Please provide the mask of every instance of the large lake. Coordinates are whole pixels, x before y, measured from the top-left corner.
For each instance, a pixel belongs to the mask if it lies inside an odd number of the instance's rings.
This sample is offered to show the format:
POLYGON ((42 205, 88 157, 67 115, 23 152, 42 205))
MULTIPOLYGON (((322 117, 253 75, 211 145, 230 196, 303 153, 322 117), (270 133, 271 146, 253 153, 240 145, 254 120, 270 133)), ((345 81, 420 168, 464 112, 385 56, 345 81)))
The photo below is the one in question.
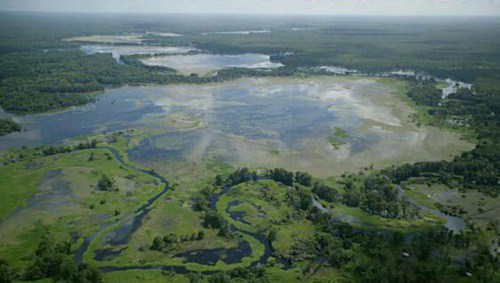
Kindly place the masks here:
POLYGON ((242 79, 222 84, 129 87, 107 90, 96 103, 55 113, 12 117, 26 128, 25 132, 11 134, 0 138, 0 150, 23 145, 35 145, 57 143, 76 136, 134 128, 150 136, 128 152, 132 158, 142 163, 180 161, 196 162, 209 158, 241 166, 261 166, 269 168, 280 166, 296 170, 306 170, 321 176, 325 176, 374 164, 385 165, 422 160, 441 160, 470 147, 455 134, 432 128, 417 127, 408 122, 408 115, 412 110, 394 95, 395 89, 389 84, 366 78, 321 77, 304 79, 292 78, 256 79, 242 79), (346 130, 349 135, 345 145, 335 150, 327 140, 334 132, 335 126, 346 130))

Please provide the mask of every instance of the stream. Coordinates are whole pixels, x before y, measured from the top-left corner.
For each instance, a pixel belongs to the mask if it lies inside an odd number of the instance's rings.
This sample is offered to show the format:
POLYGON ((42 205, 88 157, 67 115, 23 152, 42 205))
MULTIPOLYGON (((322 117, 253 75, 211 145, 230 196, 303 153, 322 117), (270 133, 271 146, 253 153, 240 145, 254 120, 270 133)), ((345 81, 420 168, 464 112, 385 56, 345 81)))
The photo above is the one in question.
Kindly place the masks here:
MULTIPOLYGON (((150 175, 160 180, 164 185, 163 190, 148 200, 131 215, 122 220, 119 227, 111 238, 108 240, 111 245, 122 245, 128 243, 131 235, 141 227, 143 218, 151 211, 151 206, 170 189, 170 184, 164 177, 153 171, 142 169, 127 163, 119 151, 110 147, 98 147, 112 153, 116 159, 122 166, 138 172, 150 175)), ((190 272, 186 267, 182 266, 166 265, 145 265, 143 266, 108 266, 100 267, 102 272, 108 272, 130 270, 167 270, 182 274, 190 272)), ((265 236, 259 233, 249 232, 238 228, 230 224, 231 231, 241 233, 254 238, 264 246, 264 252, 259 259, 251 263, 250 267, 262 265, 266 263, 273 251, 271 245, 265 236)), ((76 263, 82 263, 84 254, 97 235, 115 223, 110 223, 106 225, 101 225, 100 229, 86 238, 82 244, 75 252, 75 259, 76 263)), ((229 264, 234 263, 241 262, 241 259, 251 255, 251 249, 247 241, 241 241, 237 247, 229 250, 236 250, 235 254, 240 258, 231 257, 231 253, 223 260, 229 264)), ((188 257, 194 258, 190 262, 196 262, 196 256, 202 258, 205 256, 212 257, 217 254, 219 250, 205 250, 197 251, 199 254, 191 255, 187 252, 188 257)), ((227 194, 232 186, 226 186, 220 194, 212 195, 210 202, 210 207, 215 210, 218 201, 221 196, 227 194)), ((120 254, 109 249, 103 249, 95 251, 99 254, 97 260, 105 258, 109 256, 115 256, 120 254)), ((212 274, 219 271, 214 269, 213 271, 204 271, 203 274, 212 274)), ((289 264, 283 260, 284 269, 289 268, 289 264)), ((239 221, 236 217, 231 219, 239 221)))
POLYGON ((459 233, 467 228, 467 225, 463 219, 459 217, 451 216, 447 215, 436 209, 432 209, 425 206, 412 199, 405 193, 403 189, 399 188, 400 193, 402 193, 409 202, 416 206, 423 211, 429 213, 445 220, 445 222, 444 226, 455 234, 459 234, 459 233))
MULTIPOLYGON (((423 211, 434 215, 445 220, 444 227, 452 231, 456 234, 458 234, 467 228, 467 226, 464 220, 458 217, 452 216, 447 215, 436 209, 432 209, 424 206, 417 202, 411 198, 405 193, 403 189, 399 188, 399 192, 405 198, 412 204, 416 206, 423 211)), ((329 213, 328 209, 323 206, 320 202, 315 199, 313 199, 312 205, 314 206, 324 213, 329 213)), ((335 217, 331 219, 335 221, 341 221, 335 217)))
MULTIPOLYGON (((113 148, 107 147, 99 147, 112 153, 121 165, 132 170, 153 176, 159 180, 164 184, 163 190, 148 200, 131 215, 122 220, 119 227, 111 238, 107 240, 112 246, 127 244, 131 235, 141 227, 143 219, 151 210, 151 206, 170 189, 170 184, 164 177, 153 171, 142 169, 127 163, 119 151, 113 148)), ((226 249, 201 250, 178 254, 175 256, 187 258, 189 262, 193 262, 202 264, 204 258, 209 259, 214 266, 217 261, 222 260, 228 264, 240 263, 243 258, 251 255, 252 251, 247 241, 241 240, 236 248, 226 249)), ((254 238, 264 246, 264 252, 259 259, 251 263, 249 267, 264 265, 273 252, 272 246, 265 236, 260 233, 250 232, 239 228, 229 223, 230 230, 235 233, 240 233, 254 238)), ((130 270, 167 270, 182 274, 190 272, 185 266, 179 265, 144 265, 142 266, 104 266, 100 268, 102 272, 108 272, 130 270)), ((466 228, 465 222, 459 218, 446 215, 434 209, 430 209, 421 205, 410 198, 401 189, 401 193, 413 204, 417 206, 424 211, 435 215, 445 220, 445 227, 451 230, 455 233, 459 233, 466 228)), ((84 254, 97 235, 115 223, 109 223, 106 225, 101 225, 100 229, 86 238, 82 244, 75 252, 75 260, 78 264, 82 262, 84 254)), ((210 199, 210 209, 215 210, 220 197, 228 193, 232 186, 225 186, 219 194, 212 195, 210 199)), ((99 254, 97 260, 105 258, 109 256, 116 256, 120 252, 115 252, 110 249, 103 249, 95 251, 99 254)), ((328 210, 319 202, 313 199, 313 205, 324 212, 328 210)), ((276 259, 283 265, 283 269, 289 269, 291 264, 281 259, 276 259)), ((242 219, 236 215, 229 214, 232 220, 242 222, 242 219)), ((202 274, 213 274, 219 270, 203 271, 202 274)))

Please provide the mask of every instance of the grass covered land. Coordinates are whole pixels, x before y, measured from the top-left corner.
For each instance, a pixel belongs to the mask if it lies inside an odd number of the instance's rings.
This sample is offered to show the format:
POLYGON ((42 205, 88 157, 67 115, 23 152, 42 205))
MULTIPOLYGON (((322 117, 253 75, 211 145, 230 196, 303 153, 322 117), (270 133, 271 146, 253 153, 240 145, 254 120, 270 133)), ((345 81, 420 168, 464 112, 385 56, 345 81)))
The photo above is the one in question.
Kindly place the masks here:
POLYGON ((141 174, 121 166, 107 150, 99 149, 87 149, 68 153, 30 158, 1 168, 2 207, 0 217, 2 219, 1 226, 2 243, 0 249, 3 258, 8 260, 15 267, 24 266, 27 258, 35 248, 41 235, 48 229, 55 239, 66 239, 71 233, 74 243, 81 243, 81 239, 87 236, 106 223, 112 223, 129 214, 140 206, 142 201, 158 193, 162 189, 154 178, 146 174, 141 174), (97 187, 102 176, 109 176, 113 181, 112 189, 106 190, 97 187))
MULTIPOLYGON (((472 272, 483 279, 495 279, 495 261, 470 259, 476 265, 467 269, 452 264, 446 265, 423 252, 421 244, 426 243, 428 249, 439 249, 450 257, 463 256, 463 245, 477 249, 483 257, 496 236, 495 224, 482 221, 483 217, 469 219, 469 229, 454 236, 444 234, 440 228, 446 222, 442 218, 423 212, 398 197, 397 185, 388 178, 369 171, 326 180, 316 179, 306 173, 293 173, 282 169, 254 172, 244 169, 235 171, 225 164, 206 162, 202 167, 182 168, 172 164, 154 169, 161 174, 176 172, 172 179, 172 189, 152 204, 151 210, 126 242, 112 244, 113 237, 122 233, 142 203, 160 190, 161 185, 154 177, 123 166, 101 145, 116 148, 127 164, 135 164, 127 159, 125 150, 138 142, 145 134, 135 130, 126 134, 111 134, 96 136, 96 147, 57 154, 60 149, 36 148, 17 149, 15 157, 11 152, 5 158, 8 165, 0 169, 4 183, 0 187, 8 205, 3 205, 0 230, 6 240, 1 247, 1 257, 7 260, 12 277, 22 278, 30 264, 30 255, 48 229, 55 240, 72 239, 71 252, 75 252, 91 234, 98 232, 83 255, 83 260, 97 270, 111 266, 126 269, 122 271, 104 272, 102 278, 108 282, 144 280, 148 281, 163 280, 178 282, 259 279, 265 281, 288 279, 293 282, 336 278, 341 281, 366 280, 384 277, 391 270, 404 270, 413 277, 423 276, 419 268, 448 269, 441 279, 466 278, 465 272, 472 272), (114 179, 111 191, 97 189, 103 174, 114 179), (411 242, 399 240, 411 235, 421 235, 411 242), (372 256, 374 252, 384 254, 384 262, 372 256), (260 261, 265 267, 246 268, 260 261), (100 259, 99 254, 106 250, 112 253, 100 259), (213 208, 210 203, 214 195, 218 198, 213 208), (187 268, 188 273, 177 271, 179 267, 187 268), (11 187, 20 187, 26 190, 7 190, 11 187), (137 270, 155 266, 162 269, 137 270), (355 270, 373 265, 360 273, 355 270), (154 246, 158 237, 161 248, 154 246)), ((410 198, 425 205, 430 205, 415 190, 407 191, 410 198)), ((489 211, 495 200, 478 192, 488 204, 484 209, 489 211)), ((457 198, 456 202, 469 200, 457 198)))

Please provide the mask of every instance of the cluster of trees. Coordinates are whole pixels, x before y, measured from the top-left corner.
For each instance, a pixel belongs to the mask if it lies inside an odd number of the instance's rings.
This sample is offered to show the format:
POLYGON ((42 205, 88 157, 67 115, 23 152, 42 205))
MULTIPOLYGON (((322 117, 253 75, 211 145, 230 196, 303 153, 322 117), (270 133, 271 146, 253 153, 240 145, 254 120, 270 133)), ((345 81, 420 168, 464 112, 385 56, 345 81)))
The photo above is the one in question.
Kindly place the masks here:
POLYGON ((8 283, 12 282, 15 276, 8 262, 0 258, 0 282, 3 282, 8 283))
POLYGON ((115 181, 113 178, 106 176, 108 175, 103 174, 99 180, 97 184, 97 189, 103 191, 118 191, 118 189, 116 185, 115 186, 115 181))
POLYGON ((269 178, 277 182, 279 182, 287 186, 292 186, 294 181, 294 173, 286 170, 282 168, 276 168, 274 169, 269 171, 269 178))
POLYGON ((48 148, 42 149, 42 153, 44 156, 48 156, 63 153, 68 153, 73 151, 89 149, 96 148, 98 141, 95 139, 91 139, 93 140, 84 143, 80 143, 77 145, 73 147, 67 146, 56 146, 50 145, 48 148))
POLYGON ((312 206, 313 197, 311 193, 308 189, 304 188, 295 187, 295 188, 288 190, 287 191, 286 196, 289 203, 295 208, 297 212, 308 211, 312 206))
POLYGON ((457 117, 466 122, 463 126, 467 126, 475 132, 479 141, 476 147, 470 151, 455 157, 452 161, 420 162, 413 164, 405 164, 401 166, 387 169, 383 173, 390 177, 395 184, 415 177, 438 176, 441 182, 446 184, 457 183, 464 189, 477 189, 496 197, 500 191, 500 116, 500 96, 494 89, 483 86, 480 91, 474 86, 475 91, 463 88, 452 94, 438 105, 433 105, 429 112, 434 118, 436 123, 446 124, 451 117, 457 117))
POLYGON ((307 187, 311 186, 312 182, 312 177, 309 173, 305 172, 296 172, 294 173, 285 169, 281 168, 277 168, 270 170, 268 173, 269 178, 277 182, 279 182, 283 184, 288 186, 292 186, 294 182, 307 187))
POLYGON ((169 252, 177 249, 179 244, 183 242, 190 241, 202 240, 205 235, 204 231, 199 231, 198 233, 194 233, 190 235, 184 235, 179 237, 178 235, 171 233, 167 235, 162 238, 158 236, 154 238, 151 246, 150 247, 151 250, 169 252))
POLYGON ((0 136, 1 136, 14 132, 20 132, 22 129, 21 125, 9 119, 0 119, 0 136))
POLYGON ((441 100, 442 96, 442 92, 435 87, 435 80, 432 79, 428 80, 414 80, 408 83, 408 96, 419 105, 437 106, 441 100))
POLYGON ((201 211, 205 212, 210 210, 210 200, 215 191, 216 187, 210 186, 206 186, 200 191, 200 195, 194 198, 193 201, 193 210, 197 211, 201 211))
POLYGON ((312 192, 318 196, 319 198, 329 202, 332 202, 340 200, 340 193, 334 188, 318 182, 316 183, 315 183, 313 187, 312 192))
POLYGON ((30 263, 20 279, 33 281, 45 278, 49 278, 55 281, 75 282, 76 283, 82 282, 95 283, 103 281, 100 271, 86 264, 82 264, 76 265, 71 252, 71 243, 68 241, 59 242, 55 241, 49 233, 43 234, 43 236, 36 250, 30 259, 30 263))
POLYGON ((229 223, 217 212, 212 210, 210 210, 205 212, 203 219, 203 226, 207 228, 214 229, 219 229, 218 233, 218 237, 219 236, 227 238, 231 238, 234 236, 233 232, 230 227, 229 223))
POLYGON ((348 224, 331 221, 330 216, 312 208, 308 217, 320 229, 312 241, 315 245, 310 245, 312 254, 326 259, 329 266, 351 275, 356 282, 382 282, 386 281, 397 282, 458 282, 466 280, 469 273, 477 282, 490 282, 498 276, 497 271, 500 266, 498 258, 490 255, 486 247, 479 247, 477 253, 468 255, 464 264, 463 259, 457 260, 452 260, 456 255, 456 251, 467 247, 470 243, 470 236, 463 234, 454 235, 451 231, 444 229, 421 233, 409 239, 405 239, 404 235, 398 232, 387 234, 372 232, 366 232, 361 233, 348 224))
MULTIPOLYGON (((234 172, 229 175, 225 181, 224 184, 229 186, 233 186, 253 180, 256 180, 257 178, 256 172, 250 172, 249 168, 243 167, 245 168, 238 169, 234 172)), ((215 183, 220 183, 220 180, 216 179, 218 178, 216 177, 215 183)))
POLYGON ((381 175, 379 176, 371 176, 365 179, 361 191, 361 199, 359 203, 360 208, 369 213, 383 216, 389 218, 402 218, 411 219, 419 216, 419 209, 415 206, 407 201, 399 194, 398 190, 385 175, 381 175))
POLYGON ((386 218, 397 218, 412 219, 420 216, 418 207, 409 202, 399 193, 398 188, 394 185, 389 177, 380 173, 379 175, 372 175, 364 177, 358 177, 354 175, 350 176, 350 180, 344 182, 344 188, 343 193, 332 187, 318 182, 313 185, 312 192, 321 199, 330 202, 340 201, 347 206, 358 207, 364 211, 373 214, 379 215, 386 218))

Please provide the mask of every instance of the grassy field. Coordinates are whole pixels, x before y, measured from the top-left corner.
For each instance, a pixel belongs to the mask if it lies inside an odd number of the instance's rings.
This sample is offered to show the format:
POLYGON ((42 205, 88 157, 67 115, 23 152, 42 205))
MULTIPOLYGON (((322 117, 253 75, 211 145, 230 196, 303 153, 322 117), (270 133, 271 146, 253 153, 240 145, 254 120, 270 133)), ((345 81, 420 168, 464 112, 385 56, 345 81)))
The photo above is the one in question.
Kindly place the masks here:
POLYGON ((13 200, 10 205, 2 206, 2 221, 0 225, 0 233, 3 240, 0 247, 0 253, 8 259, 12 261, 15 266, 21 265, 24 257, 32 251, 37 244, 39 236, 47 229, 51 231, 55 237, 61 239, 68 238, 70 233, 75 234, 77 238, 87 236, 98 228, 100 224, 116 221, 141 205, 144 200, 149 198, 160 191, 161 187, 153 177, 124 168, 105 150, 93 149, 44 157, 38 157, 18 163, 8 165, 0 169, 2 176, 2 199, 13 200), (97 182, 103 174, 114 178, 118 191, 100 191, 96 189, 97 182), (18 188, 25 188, 20 195, 18 188))

